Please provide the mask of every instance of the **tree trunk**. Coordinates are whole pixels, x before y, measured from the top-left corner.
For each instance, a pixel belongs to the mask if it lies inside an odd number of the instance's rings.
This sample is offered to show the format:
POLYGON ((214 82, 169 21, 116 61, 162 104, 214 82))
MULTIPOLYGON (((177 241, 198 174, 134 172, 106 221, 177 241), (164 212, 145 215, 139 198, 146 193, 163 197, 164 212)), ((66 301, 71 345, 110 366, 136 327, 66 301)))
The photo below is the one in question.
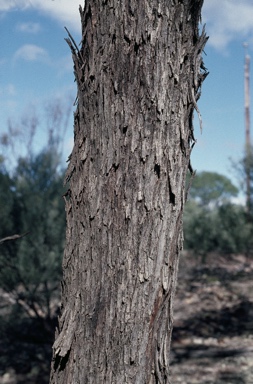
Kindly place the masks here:
POLYGON ((201 56, 206 39, 204 31, 199 37, 198 26, 203 0, 86 0, 84 11, 80 8, 82 27, 82 43, 80 51, 70 36, 68 42, 72 49, 78 92, 78 104, 74 119, 74 129, 75 141, 66 177, 69 187, 66 198, 67 232, 66 246, 63 264, 62 303, 59 327, 53 348, 54 352, 51 375, 51 384, 100 383, 116 384, 127 383, 169 383, 169 357, 173 318, 172 307, 176 285, 179 253, 182 247, 182 215, 185 199, 185 181, 192 147, 194 141, 192 120, 202 81, 206 75, 201 56))

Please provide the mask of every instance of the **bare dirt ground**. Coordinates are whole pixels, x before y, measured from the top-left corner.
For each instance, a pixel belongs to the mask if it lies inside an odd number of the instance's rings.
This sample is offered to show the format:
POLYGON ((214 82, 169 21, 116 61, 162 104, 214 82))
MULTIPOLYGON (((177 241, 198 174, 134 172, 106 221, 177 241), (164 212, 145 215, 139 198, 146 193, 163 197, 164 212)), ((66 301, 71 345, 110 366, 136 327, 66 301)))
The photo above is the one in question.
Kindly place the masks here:
POLYGON ((172 345, 172 357, 171 364, 172 384, 253 384, 253 259, 242 256, 230 256, 222 257, 215 255, 209 255, 204 264, 192 256, 184 255, 181 260, 174 316, 174 329, 172 345))

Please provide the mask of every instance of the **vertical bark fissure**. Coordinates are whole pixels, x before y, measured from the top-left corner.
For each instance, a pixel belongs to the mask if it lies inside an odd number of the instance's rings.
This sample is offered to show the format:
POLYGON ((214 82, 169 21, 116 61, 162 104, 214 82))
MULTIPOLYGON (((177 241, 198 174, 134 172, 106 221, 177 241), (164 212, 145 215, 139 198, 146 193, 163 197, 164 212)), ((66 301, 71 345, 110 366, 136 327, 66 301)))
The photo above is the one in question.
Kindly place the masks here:
POLYGON ((198 25, 202 1, 132 0, 111 1, 97 0, 86 0, 85 10, 80 9, 82 26, 82 44, 80 51, 70 36, 68 40, 73 55, 75 75, 78 87, 77 108, 74 120, 75 141, 66 177, 70 187, 66 204, 67 226, 66 246, 63 264, 62 309, 59 321, 59 332, 55 340, 51 379, 51 383, 169 383, 169 355, 173 318, 172 307, 176 284, 179 253, 182 247, 182 215, 185 198, 184 184, 190 156, 191 146, 194 141, 192 118, 201 85, 206 73, 202 64, 201 53, 206 41, 205 33, 198 35, 198 25))

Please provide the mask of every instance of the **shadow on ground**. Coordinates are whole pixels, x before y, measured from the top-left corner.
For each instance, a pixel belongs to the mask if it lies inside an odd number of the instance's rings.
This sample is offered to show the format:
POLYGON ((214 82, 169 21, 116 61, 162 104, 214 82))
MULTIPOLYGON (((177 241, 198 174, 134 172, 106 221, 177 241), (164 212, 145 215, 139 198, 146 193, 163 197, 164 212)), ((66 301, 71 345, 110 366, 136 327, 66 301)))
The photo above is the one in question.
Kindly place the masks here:
POLYGON ((52 319, 30 318, 24 317, 15 311, 7 316, 0 316, 0 383, 13 384, 48 384, 49 380, 50 366, 52 346, 54 338, 54 331, 56 323, 56 319, 52 319))

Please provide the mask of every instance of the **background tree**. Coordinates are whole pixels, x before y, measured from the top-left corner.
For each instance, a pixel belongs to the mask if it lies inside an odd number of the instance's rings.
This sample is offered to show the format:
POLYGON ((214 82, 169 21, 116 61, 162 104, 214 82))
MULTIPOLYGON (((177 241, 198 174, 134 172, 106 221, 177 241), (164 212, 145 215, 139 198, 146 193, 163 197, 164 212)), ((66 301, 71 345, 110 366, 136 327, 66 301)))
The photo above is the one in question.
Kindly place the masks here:
POLYGON ((59 305, 59 292, 61 273, 61 265, 65 238, 64 193, 63 182, 64 168, 62 164, 62 143, 58 136, 63 130, 62 126, 70 111, 60 111, 59 103, 50 105, 50 110, 47 109, 47 118, 44 128, 44 137, 40 138, 40 142, 44 141, 46 146, 38 151, 36 144, 39 124, 39 119, 35 115, 25 120, 21 121, 16 132, 16 143, 21 144, 15 147, 15 139, 7 137, 14 125, 9 123, 7 132, 1 137, 4 149, 0 166, 0 195, 1 199, 0 210, 1 221, 0 232, 0 251, 0 294, 1 298, 0 313, 0 374, 5 371, 6 367, 11 367, 18 373, 26 374, 26 383, 35 382, 48 383, 48 379, 51 356, 51 348, 59 305), (29 139, 29 143, 22 145, 22 139, 25 135, 29 139), (53 122, 58 129, 54 135, 52 131, 53 122), (12 152, 16 154, 13 162, 9 162, 12 152), (14 234, 24 235, 29 232, 26 236, 17 238, 14 234))
POLYGON ((232 161, 232 165, 235 170, 240 183, 240 185, 245 195, 248 220, 249 223, 253 221, 253 149, 251 145, 248 149, 247 147, 242 157, 238 162, 232 161), (247 186, 248 182, 250 184, 247 186))
POLYGON ((64 141, 72 108, 73 101, 69 98, 61 99, 48 100, 40 110, 33 105, 29 105, 20 117, 15 120, 12 116, 8 119, 6 131, 0 135, 0 149, 2 153, 0 159, 10 175, 17 165, 20 158, 30 159, 40 152, 42 148, 52 148, 52 144, 60 157, 60 164, 65 163, 64 152, 64 141))
POLYGON ((202 172, 196 175, 193 181, 184 215, 184 249, 192 251, 196 255, 201 255, 204 262, 207 253, 214 252, 222 254, 241 253, 248 253, 251 246, 250 225, 247 221, 245 207, 239 204, 233 203, 232 198, 237 196, 238 190, 227 177, 214 172, 202 172))
POLYGON ((75 382, 92 383, 169 383, 169 355, 172 326, 172 308, 177 276, 178 258, 182 245, 182 215, 185 197, 184 187, 191 149, 191 145, 194 141, 192 119, 201 84, 206 75, 201 56, 206 39, 204 32, 200 37, 198 29, 202 0, 172 1, 162 0, 109 2, 101 0, 86 0, 84 10, 80 9, 82 25, 82 44, 80 51, 70 35, 68 41, 73 53, 75 73, 78 89, 78 106, 75 115, 75 142, 66 177, 69 187, 66 198, 67 228, 66 246, 63 264, 62 305, 58 331, 54 345, 54 356, 52 366, 51 383, 71 383, 75 382))
POLYGON ((195 201, 188 201, 185 208, 184 217, 184 249, 193 252, 195 256, 200 255, 202 258, 202 262, 204 262, 206 254, 209 252, 217 250, 217 217, 216 213, 212 210, 206 209, 201 206, 195 201))
POLYGON ((63 200, 61 196, 63 192, 63 172, 58 172, 59 156, 56 151, 52 148, 42 151, 31 160, 20 158, 14 176, 14 183, 15 203, 12 210, 14 233, 23 233, 29 230, 29 235, 14 244, 9 244, 8 250, 1 250, 6 254, 2 261, 0 275, 1 285, 29 315, 49 319, 55 315, 51 308, 54 292, 58 290, 61 273, 61 262, 64 243, 65 221, 63 213, 63 200))
POLYGON ((6 169, 3 158, 0 162, 0 197, 1 201, 0 208, 1 224, 1 228, 4 228, 4 232, 2 229, 3 236, 7 236, 13 233, 12 206, 13 208, 14 201, 13 182, 6 169))
POLYGON ((199 205, 208 209, 209 208, 214 206, 218 206, 227 202, 238 195, 238 190, 227 177, 218 173, 214 172, 203 171, 195 175, 190 191, 190 199, 195 200, 199 205))
POLYGON ((218 250, 222 253, 232 254, 240 253, 248 255, 252 253, 252 223, 249 223, 247 217, 244 206, 235 204, 227 203, 219 207, 218 212, 218 219, 217 226, 219 235, 218 250))
POLYGON ((71 109, 58 100, 47 104, 45 110, 45 116, 42 122, 34 109, 30 116, 24 115, 16 125, 9 120, 7 132, 1 136, 1 143, 5 150, 2 159, 1 177, 3 182, 1 186, 1 193, 6 204, 2 205, 2 215, 1 238, 15 234, 30 233, 21 241, 4 243, 1 248, 0 260, 1 266, 0 275, 1 287, 9 293, 10 299, 23 307, 29 315, 50 319, 52 315, 50 305, 53 293, 58 286, 61 273, 61 261, 64 242, 65 221, 62 196, 64 192, 63 185, 62 142, 69 115, 71 109), (46 144, 45 148, 36 152, 36 143, 39 125, 43 122, 45 127, 43 137, 39 139, 46 144), (10 167, 10 158, 15 152, 13 167, 10 167), (15 144, 18 140, 20 144, 18 148, 15 144))

